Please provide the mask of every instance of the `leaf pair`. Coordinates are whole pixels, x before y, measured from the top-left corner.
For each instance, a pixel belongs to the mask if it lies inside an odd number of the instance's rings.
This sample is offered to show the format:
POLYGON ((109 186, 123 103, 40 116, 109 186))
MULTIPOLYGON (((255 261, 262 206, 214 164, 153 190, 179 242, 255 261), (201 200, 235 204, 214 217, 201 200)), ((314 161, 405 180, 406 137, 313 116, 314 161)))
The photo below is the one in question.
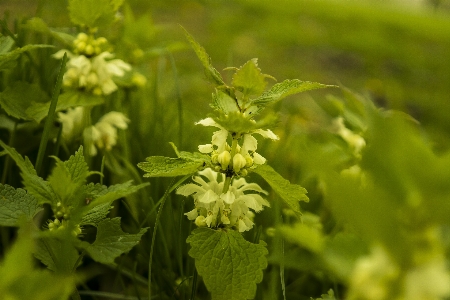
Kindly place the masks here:
POLYGON ((271 87, 268 91, 264 92, 267 84, 265 79, 274 77, 262 73, 258 65, 256 58, 251 59, 239 68, 226 68, 236 70, 232 78, 231 87, 226 84, 218 71, 213 67, 210 57, 202 46, 196 42, 194 38, 183 28, 185 35, 203 66, 208 80, 217 86, 216 92, 213 96, 213 100, 211 106, 215 109, 227 114, 231 112, 238 111, 252 116, 261 112, 266 106, 277 102, 290 95, 310 90, 329 87, 334 87, 314 82, 301 81, 297 79, 290 80, 286 80, 271 87), (236 96, 236 91, 241 92, 241 97, 236 96))

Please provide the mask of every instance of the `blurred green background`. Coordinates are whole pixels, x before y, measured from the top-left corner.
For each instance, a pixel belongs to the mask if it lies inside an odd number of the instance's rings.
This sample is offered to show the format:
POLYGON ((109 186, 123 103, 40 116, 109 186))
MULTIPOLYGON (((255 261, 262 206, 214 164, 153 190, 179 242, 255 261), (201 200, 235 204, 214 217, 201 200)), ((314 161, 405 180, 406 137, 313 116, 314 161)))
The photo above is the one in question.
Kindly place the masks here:
MULTIPOLYGON (((295 0, 274 1, 258 0, 207 1, 151 1, 132 0, 127 1, 139 23, 139 28, 132 28, 134 41, 143 50, 176 41, 185 41, 182 31, 177 24, 182 25, 204 46, 219 70, 229 66, 239 66, 249 59, 257 57, 262 70, 281 81, 290 78, 340 85, 370 96, 381 106, 402 110, 410 114, 423 124, 438 150, 448 149, 450 145, 447 134, 450 130, 450 106, 449 102, 450 88, 450 22, 449 1, 428 0, 418 1, 369 1, 295 0)), ((182 99, 186 107, 191 103, 197 103, 196 111, 184 112, 195 116, 186 118, 189 122, 199 119, 208 110, 207 103, 211 89, 203 80, 202 69, 193 52, 187 48, 174 54, 177 66, 182 99)), ((3 1, 0 9, 0 13, 7 11, 16 16, 40 16, 53 27, 70 27, 66 1, 3 1)), ((291 111, 290 105, 296 100, 292 99, 283 104, 291 111)), ((314 98, 318 98, 329 91, 314 93, 314 98)), ((165 95, 168 99, 173 95, 169 93, 165 95)))

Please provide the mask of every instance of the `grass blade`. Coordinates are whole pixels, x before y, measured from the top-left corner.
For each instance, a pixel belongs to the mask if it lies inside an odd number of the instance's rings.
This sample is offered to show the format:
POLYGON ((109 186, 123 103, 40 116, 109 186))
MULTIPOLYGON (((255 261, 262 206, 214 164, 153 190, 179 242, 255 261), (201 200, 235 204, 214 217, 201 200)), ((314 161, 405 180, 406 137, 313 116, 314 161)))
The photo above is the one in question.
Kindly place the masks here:
POLYGON ((62 59, 61 66, 57 78, 56 84, 53 91, 52 96, 51 102, 47 118, 44 127, 44 129, 40 143, 38 154, 36 162, 35 167, 37 174, 40 174, 40 172, 48 141, 51 128, 53 124, 55 116, 56 107, 62 84, 62 79, 64 74, 65 68, 67 61, 67 53, 65 53, 62 59))

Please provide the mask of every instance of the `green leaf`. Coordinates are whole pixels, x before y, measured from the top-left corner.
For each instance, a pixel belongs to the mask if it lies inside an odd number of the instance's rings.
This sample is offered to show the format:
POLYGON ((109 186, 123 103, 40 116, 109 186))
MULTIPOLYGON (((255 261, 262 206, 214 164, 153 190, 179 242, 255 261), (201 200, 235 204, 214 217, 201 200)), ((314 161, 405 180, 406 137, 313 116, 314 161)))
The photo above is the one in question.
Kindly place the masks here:
POLYGON ((325 241, 322 232, 318 228, 314 227, 298 222, 291 226, 283 226, 279 228, 282 235, 290 242, 294 243, 315 253, 319 253, 323 250, 325 241))
MULTIPOLYGON (((50 101, 49 97, 38 85, 20 81, 17 81, 7 87, 4 91, 0 93, 0 104, 7 114, 18 119, 29 120, 33 120, 38 123, 47 116, 50 106, 50 101)), ((104 102, 103 98, 78 91, 69 91, 60 95, 57 104, 56 111, 64 110, 70 107, 81 106, 92 106, 101 104, 104 102)))
POLYGON ((0 144, 15 162, 20 169, 24 185, 26 190, 31 194, 38 200, 39 204, 47 203, 51 203, 56 199, 56 195, 50 185, 45 180, 38 176, 33 166, 28 157, 23 158, 15 149, 8 146, 0 140, 0 144))
POLYGON ((48 35, 60 42, 64 44, 72 46, 72 44, 75 39, 76 38, 67 33, 54 30, 48 27, 46 23, 40 18, 34 17, 27 21, 22 27, 33 31, 48 35))
MULTIPOLYGON (((31 120, 36 120, 35 115, 31 108, 32 104, 36 102, 46 102, 50 100, 48 95, 36 84, 31 84, 26 82, 20 81, 16 81, 6 87, 4 91, 0 93, 0 104, 7 114, 14 117, 18 119, 31 120)), ((48 107, 47 110, 48 113, 48 107)))
POLYGON ((196 42, 194 38, 182 27, 185 33, 187 39, 194 50, 197 56, 201 62, 204 67, 205 71, 205 74, 208 80, 217 85, 225 85, 225 83, 222 78, 222 77, 218 71, 212 66, 210 57, 202 46, 196 42))
POLYGON ((92 245, 84 241, 82 245, 93 259, 98 262, 106 264, 113 264, 116 257, 131 250, 134 246, 138 244, 142 235, 146 232, 148 228, 143 228, 136 234, 129 234, 122 231, 120 224, 120 218, 113 218, 104 220, 98 224, 96 240, 92 245))
MULTIPOLYGON (((207 159, 200 159, 184 156, 186 157, 173 158, 158 156, 154 156, 150 157, 147 157, 145 162, 138 163, 138 167, 145 171, 144 177, 171 177, 191 174, 197 172, 201 168, 206 165, 207 159)), ((183 153, 186 155, 187 151, 183 153)))
POLYGON ((60 236, 49 236, 39 239, 36 246, 36 251, 33 255, 51 270, 55 272, 69 274, 73 272, 76 268, 75 264, 79 261, 79 253, 73 244, 72 237, 66 228, 64 233, 57 232, 60 236))
POLYGON ((251 103, 258 106, 271 104, 276 102, 290 95, 310 90, 329 87, 335 87, 331 85, 326 85, 314 82, 301 81, 297 79, 291 80, 286 80, 280 83, 275 84, 271 89, 265 92, 259 97, 253 100, 251 103))
POLYGON ((26 193, 26 191, 20 188, 16 189, 8 185, 4 185, 0 184, 0 226, 18 226, 21 218, 25 217, 27 221, 31 221, 38 212, 42 210, 42 208, 38 203, 36 199, 31 195, 26 193))
POLYGON ((86 206, 82 206, 80 209, 73 212, 74 216, 79 217, 80 219, 87 215, 97 206, 105 204, 110 204, 114 201, 118 199, 126 196, 135 192, 144 187, 149 185, 149 183, 145 183, 135 186, 131 185, 132 181, 129 181, 124 183, 111 186, 107 188, 102 188, 97 190, 97 194, 92 192, 92 187, 88 188, 88 192, 86 193, 86 197, 92 196, 93 198, 86 206))
POLYGON ((299 205, 299 201, 303 201, 308 202, 309 200, 306 195, 307 191, 301 186, 296 184, 292 184, 275 171, 271 166, 265 164, 257 167, 254 172, 261 176, 272 188, 284 201, 291 209, 299 215, 301 214, 299 205))
MULTIPOLYGON (((336 300, 335 295, 334 297, 334 293, 332 289, 330 289, 327 294, 323 294, 322 293, 321 298, 316 298, 315 300, 336 300)), ((311 298, 313 300, 315 299, 311 298)))
POLYGON ((21 229, 18 239, 6 254, 5 258, 0 264, 0 293, 2 299, 24 299, 51 300, 68 299, 75 287, 75 280, 73 277, 60 274, 56 275, 47 270, 37 269, 33 269, 34 264, 32 253, 34 249, 33 239, 28 231, 26 236, 21 229))
POLYGON ((12 47, 14 44, 14 40, 9 36, 0 36, 0 55, 5 53, 9 52, 12 47))
POLYGON ((187 240, 191 247, 189 255, 195 259, 195 264, 199 274, 202 276, 207 288, 211 293, 213 300, 240 300, 253 299, 256 292, 256 284, 262 281, 263 275, 262 270, 267 267, 267 261, 266 256, 268 252, 263 241, 258 244, 254 244, 245 240, 240 233, 233 231, 214 230, 207 228, 199 228, 194 230, 187 240))
POLYGON ((247 62, 236 71, 232 78, 232 85, 239 91, 243 93, 244 97, 247 97, 253 95, 257 95, 261 94, 264 90, 267 84, 265 80, 267 76, 263 75, 258 67, 256 57, 247 62))
POLYGON ((94 207, 90 210, 83 216, 81 220, 80 225, 89 225, 96 226, 102 221, 105 219, 109 212, 113 207, 108 203, 103 203, 105 204, 98 205, 94 207))
MULTIPOLYGON (((91 94, 80 91, 75 90, 71 90, 59 95, 56 111, 66 110, 71 107, 82 106, 92 106, 99 105, 104 103, 103 97, 96 96, 91 94)), ((29 117, 39 123, 41 120, 47 116, 50 106, 50 101, 43 103, 33 102, 30 107, 27 108, 26 112, 29 117)))
POLYGON ((88 166, 84 159, 82 145, 74 155, 70 156, 69 161, 63 162, 56 157, 56 164, 52 171, 52 172, 48 179, 50 185, 58 197, 58 199, 54 199, 62 202, 63 204, 75 207, 79 205, 81 193, 80 188, 85 184, 87 175, 89 175, 88 166))
MULTIPOLYGON (((16 63, 16 59, 20 56, 19 55, 27 51, 33 50, 34 49, 43 48, 54 47, 50 45, 26 45, 26 46, 19 48, 15 49, 12 51, 5 53, 0 53, 0 70, 14 67, 16 63)), ((8 41, 4 41, 2 46, 3 50, 7 48, 8 44, 5 44, 9 42, 8 41)))
POLYGON ((239 108, 235 99, 234 99, 226 93, 220 90, 216 89, 215 93, 213 95, 212 93, 213 102, 211 103, 211 107, 224 113, 224 114, 228 114, 231 112, 239 112, 239 108))
POLYGON ((68 8, 71 21, 75 24, 91 28, 98 27, 105 27, 109 25, 114 21, 114 17, 115 11, 114 9, 115 5, 113 6, 110 0, 99 0, 95 1, 87 0, 69 0, 69 4, 68 8))
POLYGON ((83 155, 83 146, 80 146, 78 150, 78 151, 75 152, 75 155, 71 155, 69 159, 68 160, 64 162, 64 167, 66 168, 70 175, 71 180, 75 183, 80 185, 85 183, 86 181, 86 177, 90 175, 87 163, 86 162, 83 155))
POLYGON ((263 118, 256 121, 252 120, 252 116, 247 115, 247 116, 239 112, 231 112, 226 114, 221 111, 217 111, 215 115, 211 115, 215 122, 216 122, 230 132, 247 133, 251 131, 263 128, 269 128, 275 126, 278 119, 277 115, 273 114, 268 114, 263 118))

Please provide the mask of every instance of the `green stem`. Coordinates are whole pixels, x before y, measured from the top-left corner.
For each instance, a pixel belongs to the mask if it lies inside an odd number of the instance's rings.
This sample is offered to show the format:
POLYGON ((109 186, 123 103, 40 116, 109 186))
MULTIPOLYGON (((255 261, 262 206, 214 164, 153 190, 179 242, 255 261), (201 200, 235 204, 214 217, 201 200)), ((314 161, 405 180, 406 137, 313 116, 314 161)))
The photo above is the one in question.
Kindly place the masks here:
POLYGON ((58 75, 56 84, 53 91, 52 96, 51 102, 47 118, 44 126, 44 130, 42 136, 40 144, 37 158, 35 168, 38 175, 40 172, 47 145, 51 129, 53 125, 57 103, 61 88, 62 84, 62 80, 64 73, 65 67, 67 60, 67 53, 65 53, 63 57, 58 75))
MULTIPOLYGON (((5 160, 4 165, 3 172, 1 180, 1 183, 4 184, 6 183, 6 179, 9 172, 10 167, 11 163, 11 159, 9 155, 7 156, 5 156, 5 160)), ((16 121, 12 132, 11 133, 10 138, 8 144, 11 147, 13 147, 14 142, 16 134, 17 124, 18 124, 16 121)))
POLYGON ((198 273, 196 268, 194 268, 193 280, 192 285, 191 295, 190 300, 195 300, 196 293, 197 287, 197 285, 198 273))
POLYGON ((149 257, 149 261, 148 282, 148 298, 151 299, 152 295, 151 286, 152 264, 152 260, 155 242, 156 234, 158 228, 160 216, 161 216, 165 201, 170 193, 175 189, 183 182, 193 174, 190 174, 185 176, 173 185, 172 184, 174 180, 173 179, 170 185, 171 187, 167 189, 163 197, 162 197, 160 206, 157 214, 154 228, 153 232, 150 252, 149 257))

